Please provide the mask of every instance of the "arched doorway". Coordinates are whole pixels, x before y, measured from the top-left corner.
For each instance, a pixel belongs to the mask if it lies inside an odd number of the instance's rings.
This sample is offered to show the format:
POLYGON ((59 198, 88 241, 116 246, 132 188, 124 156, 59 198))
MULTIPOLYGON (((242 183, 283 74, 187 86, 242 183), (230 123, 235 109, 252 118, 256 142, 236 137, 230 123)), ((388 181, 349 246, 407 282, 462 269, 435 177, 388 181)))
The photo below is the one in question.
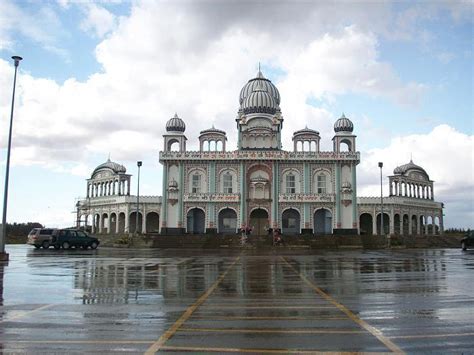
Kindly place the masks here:
POLYGON ((314 234, 322 235, 325 234, 332 234, 332 214, 329 210, 325 209, 320 209, 315 212, 314 217, 314 234))
POLYGON ((125 233, 125 213, 121 212, 118 217, 118 232, 121 233, 125 233))
POLYGON ((132 233, 141 233, 142 231, 142 216, 141 212, 138 212, 138 227, 136 224, 137 215, 136 212, 132 212, 129 217, 129 232, 132 233))
POLYGON ((259 208, 254 210, 253 210, 250 215, 250 226, 252 229, 252 234, 257 235, 266 235, 267 233, 267 229, 269 228, 268 223, 268 214, 266 210, 259 208))
POLYGON ((394 231, 395 235, 400 235, 401 233, 401 225, 400 216, 399 214, 395 214, 394 217, 394 231))
POLYGON ((110 216, 110 229, 109 233, 114 234, 116 233, 117 223, 117 217, 116 213, 112 213, 110 216))
POLYGON ((203 234, 205 229, 205 215, 204 211, 198 208, 193 208, 188 211, 187 216, 187 233, 196 234, 203 234))
POLYGON ((388 215, 389 214, 384 213, 383 216, 383 233, 381 233, 381 214, 378 214, 377 217, 377 234, 380 235, 385 235, 389 234, 390 227, 389 229, 390 221, 390 219, 388 215))
POLYGON ((409 236, 409 217, 406 213, 405 215, 404 213, 402 222, 403 230, 403 235, 407 236, 408 234, 409 236))
POLYGON ((419 218, 420 228, 420 234, 423 235, 425 234, 425 218, 422 214, 419 218))
POLYGON ((359 220, 360 230, 360 234, 363 235, 373 235, 373 218, 371 214, 367 213, 363 213, 362 215, 361 213, 359 220))
POLYGON ((101 226, 101 233, 106 234, 108 233, 109 229, 109 218, 107 213, 103 213, 102 215, 101 226))
POLYGON ((219 233, 228 234, 235 234, 237 231, 237 216, 236 212, 232 209, 228 208, 225 208, 219 212, 218 221, 218 231, 219 233))
POLYGON ((159 231, 159 217, 158 213, 154 212, 151 212, 146 215, 146 233, 158 233, 159 231))
POLYGON ((295 235, 300 233, 300 213, 295 209, 291 208, 286 210, 285 210, 282 215, 282 233, 286 235, 295 235))
POLYGON ((417 235, 418 233, 417 227, 417 223, 418 219, 416 215, 412 215, 411 219, 412 221, 412 225, 411 234, 413 235, 417 235))

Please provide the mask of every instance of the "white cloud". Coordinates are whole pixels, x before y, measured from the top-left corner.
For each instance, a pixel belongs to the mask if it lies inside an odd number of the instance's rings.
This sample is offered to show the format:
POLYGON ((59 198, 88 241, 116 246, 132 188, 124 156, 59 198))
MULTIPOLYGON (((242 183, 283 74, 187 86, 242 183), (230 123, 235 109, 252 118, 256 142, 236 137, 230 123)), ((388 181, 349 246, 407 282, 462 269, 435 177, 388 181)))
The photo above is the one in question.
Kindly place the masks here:
POLYGON ((85 12, 85 17, 81 23, 80 26, 83 31, 90 33, 97 36, 98 38, 102 38, 108 33, 114 30, 117 24, 117 20, 115 16, 109 11, 103 7, 93 3, 85 3, 83 7, 83 11, 85 12))
MULTIPOLYGON (((377 163, 380 161, 384 162, 384 176, 392 175, 395 167, 409 162, 411 155, 414 163, 424 168, 435 183, 434 187, 435 199, 445 204, 448 226, 461 226, 472 225, 474 210, 474 135, 470 135, 457 131, 445 123, 436 127, 430 132, 426 134, 417 134, 394 137, 386 147, 370 150, 361 156, 361 161, 358 171, 358 196, 379 196, 380 190, 379 172, 377 163)), ((384 195, 388 195, 388 179, 384 178, 384 195)))
POLYGON ((58 45, 58 39, 66 35, 61 22, 55 11, 49 5, 40 6, 38 10, 32 13, 10 0, 0 1, 0 50, 6 49, 11 50, 18 45, 20 34, 31 40, 38 43, 45 49, 60 55, 67 60, 69 54, 58 45))

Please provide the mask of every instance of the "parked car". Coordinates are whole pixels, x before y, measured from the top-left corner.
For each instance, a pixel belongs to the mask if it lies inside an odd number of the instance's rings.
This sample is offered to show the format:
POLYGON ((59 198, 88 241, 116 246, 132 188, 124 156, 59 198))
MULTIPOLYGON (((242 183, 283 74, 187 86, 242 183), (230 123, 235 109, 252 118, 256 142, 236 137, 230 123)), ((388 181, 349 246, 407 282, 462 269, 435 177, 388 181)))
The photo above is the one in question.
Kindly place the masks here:
POLYGON ((100 243, 99 239, 96 238, 79 229, 59 229, 54 238, 53 239, 53 244, 55 249, 63 248, 64 249, 69 249, 73 247, 79 248, 80 247, 86 249, 90 247, 92 249, 97 249, 100 243))
POLYGON ((37 249, 41 248, 48 249, 51 244, 52 246, 52 241, 58 230, 54 228, 35 228, 30 231, 27 241, 27 244, 32 245, 37 249))
POLYGON ((461 246, 462 250, 467 250, 468 247, 470 247, 474 246, 474 231, 469 231, 464 237, 461 241, 461 246))
POLYGON ((76 247, 77 248, 81 247, 85 249, 89 248, 96 249, 101 242, 94 236, 89 235, 85 232, 81 230, 75 229, 59 229, 55 236, 54 236, 52 240, 52 244, 55 249, 63 248, 64 249, 68 249, 72 247, 76 247))

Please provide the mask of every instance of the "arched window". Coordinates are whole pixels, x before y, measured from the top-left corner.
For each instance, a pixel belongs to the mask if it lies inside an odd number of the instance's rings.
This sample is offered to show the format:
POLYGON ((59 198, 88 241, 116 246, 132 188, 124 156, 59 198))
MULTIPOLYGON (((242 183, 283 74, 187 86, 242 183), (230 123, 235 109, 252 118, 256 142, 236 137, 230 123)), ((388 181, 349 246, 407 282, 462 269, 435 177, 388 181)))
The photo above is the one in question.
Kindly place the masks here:
POLYGON ((226 193, 233 193, 233 182, 232 175, 231 173, 227 171, 223 176, 223 192, 226 193))
POLYGON ((323 194, 327 193, 327 176, 324 174, 318 174, 316 183, 317 183, 316 189, 317 193, 319 193, 323 194))
POLYGON ((200 193, 201 191, 201 175, 199 174, 193 174, 192 177, 191 192, 194 193, 200 193))
POLYGON ((295 176, 293 173, 289 173, 286 177, 286 193, 288 194, 292 194, 296 193, 296 181, 295 176))

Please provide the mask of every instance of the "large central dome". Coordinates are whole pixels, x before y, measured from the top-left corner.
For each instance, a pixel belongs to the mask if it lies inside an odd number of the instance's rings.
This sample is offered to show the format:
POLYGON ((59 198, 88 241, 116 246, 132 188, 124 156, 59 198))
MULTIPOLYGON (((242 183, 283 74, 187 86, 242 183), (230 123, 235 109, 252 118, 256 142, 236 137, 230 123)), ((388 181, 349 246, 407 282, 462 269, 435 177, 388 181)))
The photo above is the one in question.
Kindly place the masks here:
POLYGON ((260 70, 259 71, 256 77, 249 80, 244 86, 241 90, 239 100, 240 106, 249 95, 259 87, 268 93, 275 101, 276 105, 280 105, 280 95, 278 90, 274 84, 268 79, 264 77, 260 70))

